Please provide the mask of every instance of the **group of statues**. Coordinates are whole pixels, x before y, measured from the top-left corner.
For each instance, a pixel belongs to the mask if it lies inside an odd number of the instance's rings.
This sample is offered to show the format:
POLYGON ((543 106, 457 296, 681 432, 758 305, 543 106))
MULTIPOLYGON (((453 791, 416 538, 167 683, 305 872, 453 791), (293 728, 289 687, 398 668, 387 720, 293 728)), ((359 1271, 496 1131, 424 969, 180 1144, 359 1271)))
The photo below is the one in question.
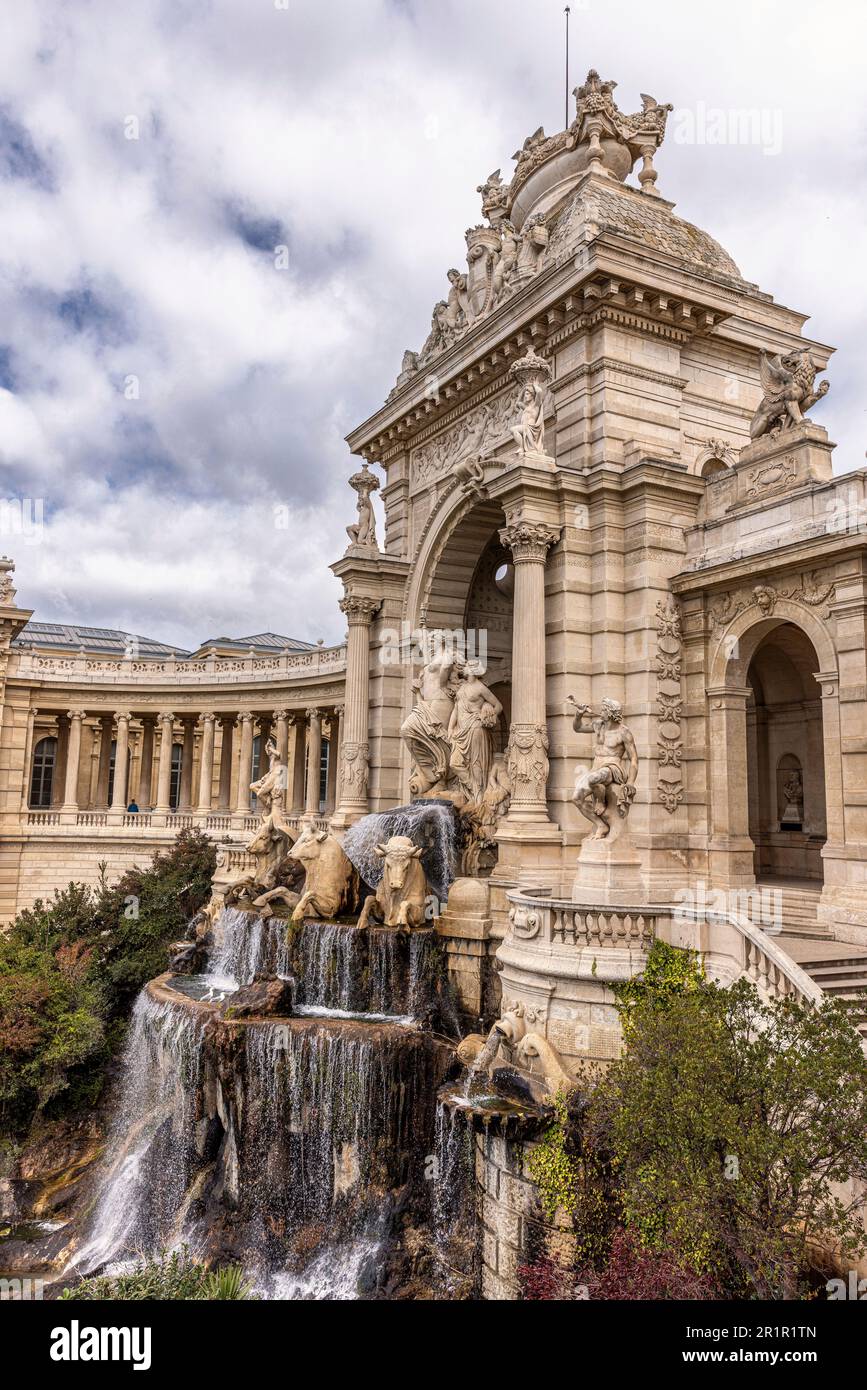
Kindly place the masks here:
MULTIPOLYGON (((459 660, 445 643, 441 647, 432 646, 415 684, 418 700, 400 730, 412 759, 410 786, 413 797, 443 797, 455 802, 469 830, 479 838, 493 839, 498 824, 510 805, 511 787, 504 754, 494 749, 503 708, 499 699, 483 681, 475 663, 459 660)), ((575 732, 592 734, 595 741, 591 768, 578 767, 572 802, 593 828, 593 839, 606 838, 612 829, 612 812, 625 819, 635 798, 638 758, 634 735, 624 723, 620 702, 609 698, 602 701, 600 713, 594 716, 589 706, 579 704, 570 696, 567 701, 575 732)))
MULTIPOLYGON (((420 351, 406 350, 397 384, 402 384, 507 299, 522 285, 533 278, 542 268, 549 242, 549 230, 543 215, 535 214, 528 218, 519 231, 509 220, 498 220, 491 226, 480 225, 467 230, 467 272, 452 268, 447 272, 449 289, 446 297, 435 304, 432 314, 430 331, 420 351)), ((483 208, 487 200, 483 192, 483 208)))

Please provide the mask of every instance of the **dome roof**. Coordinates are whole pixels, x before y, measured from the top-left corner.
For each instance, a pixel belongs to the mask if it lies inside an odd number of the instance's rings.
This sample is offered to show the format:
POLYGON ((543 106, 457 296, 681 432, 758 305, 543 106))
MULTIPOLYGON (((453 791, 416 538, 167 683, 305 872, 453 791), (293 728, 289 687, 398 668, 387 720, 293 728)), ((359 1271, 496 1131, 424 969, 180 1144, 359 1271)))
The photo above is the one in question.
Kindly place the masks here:
POLYGON ((704 272, 741 279, 739 268, 720 244, 706 232, 673 214, 670 203, 615 182, 596 177, 591 180, 583 178, 553 225, 550 252, 555 259, 560 259, 570 252, 576 242, 605 231, 627 238, 643 247, 675 258, 704 272))

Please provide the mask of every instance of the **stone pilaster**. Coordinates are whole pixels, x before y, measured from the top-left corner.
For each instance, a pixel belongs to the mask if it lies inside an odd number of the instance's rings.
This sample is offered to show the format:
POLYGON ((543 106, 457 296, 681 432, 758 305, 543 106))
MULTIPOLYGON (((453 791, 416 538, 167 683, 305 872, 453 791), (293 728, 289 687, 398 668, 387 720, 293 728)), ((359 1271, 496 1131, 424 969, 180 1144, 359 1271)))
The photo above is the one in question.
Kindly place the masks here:
POLYGON ((236 805, 235 809, 237 814, 242 815, 249 814, 251 807, 251 798, 250 787, 252 767, 253 737, 253 714, 249 711, 241 711, 238 716, 238 724, 240 731, 239 766, 236 805))
POLYGON ((182 720, 183 736, 181 771, 179 789, 178 808, 188 812, 192 809, 193 781, 193 768, 195 744, 195 729, 196 721, 194 717, 185 716, 182 720))
POLYGON ((292 788, 291 809, 293 814, 299 815, 303 813, 304 806, 305 773, 306 751, 306 721, 303 714, 298 713, 292 716, 294 731, 292 767, 292 788))
POLYGON ((82 722, 85 714, 80 710, 70 710, 67 715, 69 722, 69 729, 65 776, 63 811, 72 815, 78 812, 78 783, 80 760, 82 722))
POLYGON ((230 715, 220 716, 221 732, 219 781, 218 805, 220 810, 229 810, 231 806, 231 795, 233 756, 234 718, 230 715))
POLYGON ((149 716, 142 716, 141 722, 142 728, 138 780, 136 791, 136 799, 141 811, 148 812, 153 804, 152 790, 153 776, 154 742, 154 720, 149 716))

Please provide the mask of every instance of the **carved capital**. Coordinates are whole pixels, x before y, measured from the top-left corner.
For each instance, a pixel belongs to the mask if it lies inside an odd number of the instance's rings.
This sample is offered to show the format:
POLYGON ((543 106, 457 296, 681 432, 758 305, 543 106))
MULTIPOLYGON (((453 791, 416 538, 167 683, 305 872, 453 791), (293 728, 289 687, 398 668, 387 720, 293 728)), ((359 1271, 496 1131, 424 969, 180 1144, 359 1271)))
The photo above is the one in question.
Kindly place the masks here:
POLYGON ((520 520, 509 523, 499 531, 499 537, 502 544, 512 552, 514 563, 532 563, 545 564, 548 549, 559 540, 560 529, 538 521, 520 520))
POLYGON ((200 715, 203 725, 208 724, 212 726, 215 724, 217 716, 214 711, 205 711, 200 715))
POLYGON ((167 723, 171 726, 174 722, 174 713, 169 711, 161 711, 158 715, 159 721, 164 724, 167 723))
POLYGON ((252 724, 254 717, 253 713, 250 711, 239 711, 237 718, 238 725, 243 725, 252 724))
POLYGON ((370 597, 348 593, 340 600, 339 607, 346 617, 350 625, 361 625, 368 626, 380 606, 380 600, 370 597))
POLYGON ((279 708, 274 710, 272 716, 275 721, 287 720, 288 716, 288 711, 284 708, 279 708))
POLYGON ((67 712, 67 718, 71 721, 76 720, 81 721, 85 716, 85 712, 82 710, 71 710, 67 712))
POLYGON ((321 710, 317 707, 309 707, 305 709, 305 718, 312 723, 314 721, 318 721, 321 717, 321 710))

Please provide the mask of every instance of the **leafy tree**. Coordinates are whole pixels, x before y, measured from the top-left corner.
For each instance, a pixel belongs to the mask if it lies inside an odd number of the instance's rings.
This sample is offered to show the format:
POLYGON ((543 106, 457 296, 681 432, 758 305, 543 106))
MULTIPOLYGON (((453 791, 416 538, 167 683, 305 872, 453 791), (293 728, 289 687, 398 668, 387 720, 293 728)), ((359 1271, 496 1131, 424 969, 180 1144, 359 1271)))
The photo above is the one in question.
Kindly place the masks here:
POLYGON ((628 991, 619 1004, 626 1019, 624 1055, 609 1071, 592 1103, 607 1122, 625 1224, 648 1251, 669 1252, 677 1265, 720 1279, 731 1291, 766 1298, 794 1298, 815 1250, 836 1247, 844 1257, 854 1257, 866 1248, 856 1184, 867 1177, 867 1059, 844 1006, 830 1001, 818 1009, 787 1000, 766 1005, 745 979, 726 989, 692 977, 680 989, 656 986, 646 975, 641 988, 628 991))
POLYGON ((114 887, 102 882, 94 889, 74 883, 19 914, 7 932, 0 936, 0 1140, 12 1141, 24 1134, 35 1117, 92 1103, 99 1095, 107 1066, 122 1042, 124 1021, 135 996, 145 982, 166 968, 166 945, 179 936, 208 897, 215 860, 213 844, 200 833, 184 831, 169 850, 155 855, 149 868, 129 870, 114 887))

